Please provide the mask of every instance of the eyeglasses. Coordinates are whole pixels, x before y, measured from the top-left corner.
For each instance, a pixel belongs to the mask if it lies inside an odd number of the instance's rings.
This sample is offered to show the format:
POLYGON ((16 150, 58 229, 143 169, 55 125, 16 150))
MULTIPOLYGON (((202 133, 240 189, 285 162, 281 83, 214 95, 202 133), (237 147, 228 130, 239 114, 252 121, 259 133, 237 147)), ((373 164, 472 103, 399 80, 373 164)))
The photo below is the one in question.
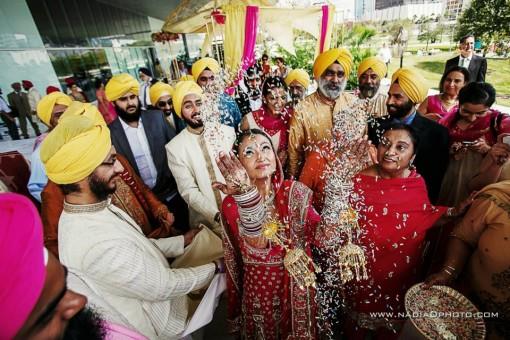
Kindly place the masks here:
POLYGON ((213 75, 209 77, 201 76, 203 77, 199 77, 199 81, 204 82, 210 81, 214 81, 215 79, 214 75, 213 75))
POLYGON ((171 107, 173 104, 172 99, 170 99, 166 101, 158 101, 156 105, 161 108, 163 108, 167 106, 167 105, 171 107))

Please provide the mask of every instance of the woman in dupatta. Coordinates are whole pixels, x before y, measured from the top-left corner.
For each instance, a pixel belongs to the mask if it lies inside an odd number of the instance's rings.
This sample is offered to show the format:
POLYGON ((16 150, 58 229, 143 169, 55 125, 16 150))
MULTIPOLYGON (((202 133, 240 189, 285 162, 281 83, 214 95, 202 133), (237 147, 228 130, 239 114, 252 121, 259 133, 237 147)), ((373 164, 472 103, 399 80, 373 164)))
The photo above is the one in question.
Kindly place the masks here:
POLYGON ((462 284, 467 286, 468 295, 483 312, 497 313, 497 316, 493 316, 484 320, 488 331, 487 339, 510 339, 510 207, 510 179, 489 185, 478 192, 471 206, 462 220, 456 225, 450 236, 446 255, 442 269, 437 273, 430 276, 427 281, 427 285, 452 285, 460 274, 462 284))
POLYGON ((313 264, 310 258, 310 245, 314 237, 316 227, 320 218, 311 206, 311 191, 301 183, 282 179, 282 170, 270 137, 261 130, 251 129, 240 134, 234 148, 239 158, 233 154, 220 154, 216 160, 227 184, 215 183, 214 187, 228 195, 224 200, 222 206, 222 218, 224 226, 224 248, 227 273, 228 318, 231 332, 244 339, 316 339, 316 321, 315 290, 310 280, 314 280, 313 264), (300 249, 304 251, 303 255, 305 276, 295 276, 284 263, 287 254, 296 254, 300 249), (266 233, 268 229, 277 232, 272 236, 266 233), (302 283, 308 280, 308 284, 302 283))
POLYGON ((495 100, 496 93, 494 88, 489 83, 470 83, 459 91, 459 110, 443 118, 438 122, 449 129, 450 143, 450 162, 443 180, 438 200, 440 205, 455 205, 470 195, 468 183, 477 173, 484 156, 488 153, 500 134, 510 131, 510 120, 507 115, 490 109, 495 100))
POLYGON ((368 280, 350 281, 343 288, 346 306, 343 331, 347 339, 396 339, 405 319, 397 313, 404 313, 404 297, 408 288, 422 280, 424 275, 423 260, 426 232, 440 219, 456 216, 464 211, 469 201, 464 202, 457 208, 433 207, 429 201, 424 179, 417 173, 412 165, 417 147, 417 137, 412 127, 402 124, 395 124, 385 132, 377 149, 377 163, 360 172, 353 179, 354 187, 350 205, 358 212, 358 222, 361 232, 356 241, 366 252, 368 280), (372 313, 389 313, 376 318, 372 313))
POLYGON ((279 77, 268 77, 264 82, 262 86, 262 91, 263 103, 261 108, 246 115, 241 122, 241 130, 256 129, 260 129, 270 136, 274 146, 277 150, 278 157, 284 169, 285 169, 287 159, 288 133, 289 123, 293 110, 286 105, 288 101, 287 91, 287 87, 283 79, 279 77))

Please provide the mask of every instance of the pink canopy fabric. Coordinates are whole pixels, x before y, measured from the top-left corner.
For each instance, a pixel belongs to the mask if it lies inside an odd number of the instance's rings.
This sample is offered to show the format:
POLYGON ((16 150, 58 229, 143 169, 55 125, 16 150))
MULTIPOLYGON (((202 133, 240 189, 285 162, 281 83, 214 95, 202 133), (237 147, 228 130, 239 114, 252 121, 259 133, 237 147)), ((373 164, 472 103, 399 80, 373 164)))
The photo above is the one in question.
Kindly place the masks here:
POLYGON ((22 195, 10 193, 0 194, 0 339, 12 339, 21 328, 38 300, 44 285, 46 273, 46 269, 43 251, 43 245, 42 224, 38 213, 32 202, 22 195))

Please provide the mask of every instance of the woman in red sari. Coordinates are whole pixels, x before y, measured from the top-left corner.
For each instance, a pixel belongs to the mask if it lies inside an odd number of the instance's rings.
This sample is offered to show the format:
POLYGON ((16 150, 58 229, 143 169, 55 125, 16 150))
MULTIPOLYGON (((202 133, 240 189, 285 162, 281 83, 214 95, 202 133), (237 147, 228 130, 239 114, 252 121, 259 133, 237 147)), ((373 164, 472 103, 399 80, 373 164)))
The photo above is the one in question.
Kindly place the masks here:
MULTIPOLYGON (((221 190, 228 195, 223 201, 222 210, 222 218, 224 226, 224 240, 225 262, 227 268, 228 320, 231 327, 231 332, 244 339, 316 339, 316 323, 315 288, 311 285, 304 285, 301 279, 295 277, 284 263, 287 254, 300 248, 310 257, 310 245, 314 238, 319 217, 311 205, 311 191, 299 182, 282 179, 282 170, 270 138, 262 130, 252 129, 241 133, 235 146, 239 159, 233 154, 221 154, 217 160, 218 166, 225 178, 226 184, 215 183, 214 187, 221 190), (280 243, 268 237, 264 230, 267 225, 280 226, 277 233, 280 243)), ((313 266, 309 257, 304 270, 313 276, 313 266)))
POLYGON ((499 135, 510 132, 510 120, 508 116, 494 110, 490 109, 495 100, 496 93, 494 88, 489 83, 470 83, 459 91, 459 110, 448 115, 438 122, 449 129, 450 143, 450 162, 443 180, 438 202, 443 205, 456 205, 469 195, 468 183, 475 176, 484 157, 496 142, 499 135))
POLYGON ((283 79, 279 77, 268 77, 264 82, 262 86, 263 105, 260 109, 245 115, 241 123, 241 130, 244 131, 250 129, 260 129, 270 136, 274 146, 277 150, 278 157, 284 169, 286 165, 288 141, 288 133, 289 123, 292 113, 292 109, 286 105, 288 101, 287 91, 287 87, 283 79))
POLYGON ((358 213, 358 222, 361 234, 353 241, 364 249, 368 279, 359 281, 350 281, 340 288, 345 301, 343 320, 343 332, 346 339, 396 339, 404 318, 397 313, 404 312, 404 296, 407 289, 422 279, 424 273, 422 263, 426 232, 445 214, 449 217, 455 216, 464 210, 465 204, 458 208, 435 207, 430 204, 424 179, 413 169, 412 165, 417 144, 417 139, 411 127, 397 123, 384 133, 377 150, 377 163, 362 171, 353 178, 354 185, 350 204, 358 213), (377 317, 370 313, 393 313, 377 317))

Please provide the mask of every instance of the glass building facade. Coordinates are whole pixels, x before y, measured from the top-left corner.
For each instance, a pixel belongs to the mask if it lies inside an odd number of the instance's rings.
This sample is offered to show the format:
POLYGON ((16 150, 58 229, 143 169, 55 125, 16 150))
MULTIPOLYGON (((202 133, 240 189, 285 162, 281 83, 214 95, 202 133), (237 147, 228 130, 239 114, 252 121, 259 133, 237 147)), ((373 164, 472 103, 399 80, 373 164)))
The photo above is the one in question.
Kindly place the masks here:
POLYGON ((95 79, 107 80, 113 74, 125 72, 137 77, 139 67, 146 67, 154 71, 155 62, 160 58, 162 66, 168 68, 172 58, 184 53, 184 46, 181 39, 170 46, 155 45, 151 40, 151 33, 161 30, 162 21, 109 5, 105 2, 94 0, 22 0, 18 1, 0 0, 0 62, 3 72, 0 78, 0 86, 5 94, 11 91, 10 84, 26 79, 32 81, 42 95, 48 85, 60 87, 65 92, 71 83, 76 83, 84 92, 90 101, 95 100, 95 79))

